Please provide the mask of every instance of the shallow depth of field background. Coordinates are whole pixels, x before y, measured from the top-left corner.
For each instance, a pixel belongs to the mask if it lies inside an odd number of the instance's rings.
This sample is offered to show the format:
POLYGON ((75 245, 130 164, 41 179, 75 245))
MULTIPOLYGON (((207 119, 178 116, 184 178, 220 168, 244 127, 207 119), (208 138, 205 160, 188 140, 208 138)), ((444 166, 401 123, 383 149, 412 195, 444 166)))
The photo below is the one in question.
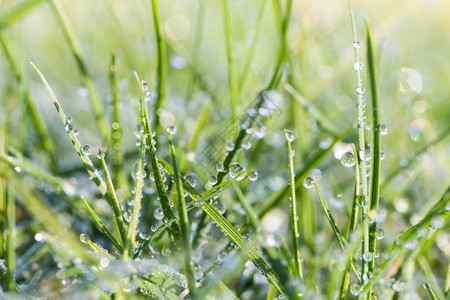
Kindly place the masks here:
MULTIPOLYGON (((450 65, 449 61, 450 41, 450 2, 443 0, 414 0, 382 1, 354 1, 354 10, 361 48, 361 58, 366 63, 364 18, 368 17, 374 43, 379 90, 381 122, 387 124, 390 133, 382 138, 381 146, 386 155, 381 171, 382 179, 410 159, 411 155, 448 128, 450 117, 450 65)), ((168 75, 168 96, 164 108, 164 120, 179 127, 176 140, 181 157, 187 154, 183 149, 189 141, 201 108, 213 96, 212 112, 206 128, 202 131, 197 149, 192 153, 189 170, 205 183, 209 173, 198 165, 194 155, 199 155, 213 137, 228 126, 231 116, 229 101, 228 73, 221 1, 204 1, 204 24, 200 46, 199 73, 203 84, 194 86, 193 98, 185 99, 192 76, 190 64, 196 47, 195 36, 198 17, 198 0, 160 1, 160 17, 170 63, 168 75)), ((317 1, 295 1, 288 32, 289 46, 288 78, 290 83, 328 118, 339 135, 356 119, 356 87, 351 28, 346 1, 321 0, 317 1)), ((137 93, 132 72, 137 71, 141 78, 148 81, 152 90, 156 89, 156 44, 150 1, 67 1, 62 2, 82 47, 82 51, 107 111, 110 94, 108 71, 111 53, 118 57, 125 150, 136 151, 134 133, 137 120, 137 93)), ((80 131, 79 141, 96 149, 102 145, 76 65, 48 4, 43 2, 17 23, 1 30, 15 57, 25 70, 30 90, 48 124, 56 146, 61 169, 70 169, 80 163, 42 84, 27 62, 32 61, 44 74, 57 95, 67 114, 73 118, 73 127, 80 131)), ((282 88, 284 103, 268 122, 266 138, 253 143, 253 148, 245 153, 241 162, 259 172, 259 180, 251 184, 253 191, 248 197, 250 202, 264 201, 267 194, 287 185, 289 175, 286 144, 282 129, 289 128, 297 132, 295 163, 297 168, 317 150, 331 140, 282 88)), ((430 207, 430 201, 445 190, 450 180, 450 144, 448 138, 414 160, 421 160, 417 168, 399 175, 381 191, 380 209, 387 219, 382 226, 386 234, 380 244, 380 250, 390 244, 399 233, 417 222, 424 207, 430 207), (405 191, 397 192, 410 176, 416 176, 405 191)), ((279 32, 270 3, 265 14, 264 31, 259 41, 249 77, 240 95, 239 114, 244 116, 246 108, 270 81, 277 59, 279 47, 279 32)), ((337 158, 348 143, 356 143, 357 137, 355 129, 334 151, 335 158, 331 155, 319 165, 322 175, 319 183, 325 196, 334 206, 334 214, 339 224, 345 224, 346 215, 339 201, 346 201, 349 206, 353 191, 353 171, 343 167, 337 158), (343 198, 337 197, 334 187, 338 186, 343 198)), ((233 49, 238 75, 242 72, 256 26, 261 1, 248 0, 244 1, 230 0, 230 7, 233 26, 233 49)), ((17 128, 20 116, 16 108, 19 100, 18 86, 2 53, 0 57, 0 120, 8 114, 11 132, 17 128)), ((310 237, 302 233, 303 243, 317 243, 317 249, 325 249, 332 234, 325 222, 317 221, 317 227, 323 227, 321 236, 310 237)), ((449 232, 441 232, 431 250, 431 255, 441 258, 450 255, 449 232)), ((38 163, 42 154, 33 141, 36 134, 32 133, 26 147, 38 163)), ((288 219, 289 208, 287 198, 271 217, 288 219)), ((21 1, 5 0, 0 3, 0 18, 21 1)), ((442 284, 447 266, 438 261, 434 271, 442 284)), ((158 154, 169 157, 164 138, 158 154)), ((319 220, 323 217, 318 205, 315 210, 319 220)), ((282 233, 288 229, 280 225, 278 233, 282 233)), ((230 194, 222 201, 231 203, 230 194)), ((12 136, 9 144, 18 146, 12 136)), ((134 160, 126 162, 130 170, 134 160)), ((93 188, 79 185, 80 190, 93 188)), ((368 91, 365 71, 364 83, 368 91)))

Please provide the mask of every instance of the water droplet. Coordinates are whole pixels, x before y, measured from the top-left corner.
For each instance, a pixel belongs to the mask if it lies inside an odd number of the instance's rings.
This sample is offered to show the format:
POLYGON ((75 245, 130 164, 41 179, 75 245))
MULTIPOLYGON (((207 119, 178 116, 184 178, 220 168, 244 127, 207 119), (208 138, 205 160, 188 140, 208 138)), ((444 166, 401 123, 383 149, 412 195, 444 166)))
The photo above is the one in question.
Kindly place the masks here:
POLYGON ((364 87, 360 86, 362 87, 358 87, 356 90, 357 94, 363 95, 365 92, 365 91, 364 87))
POLYGON ((140 139, 144 133, 144 129, 142 125, 143 124, 138 124, 136 127, 135 131, 135 135, 137 139, 140 139))
POLYGON ((405 286, 405 282, 401 280, 397 280, 393 283, 392 288, 395 292, 399 292, 403 291, 405 286))
POLYGON ((219 262, 223 262, 224 260, 227 255, 228 254, 224 251, 222 251, 218 253, 216 257, 219 262))
POLYGON ((173 125, 171 125, 167 127, 167 132, 171 135, 175 135, 177 132, 177 127, 173 125))
POLYGON ((84 156, 88 156, 91 155, 92 151, 90 145, 86 144, 87 145, 83 145, 81 148, 81 152, 84 156))
POLYGON ((356 200, 356 204, 361 207, 363 207, 365 204, 365 196, 361 195, 357 197, 356 200))
POLYGON ((309 176, 305 178, 303 182, 303 186, 308 189, 310 189, 314 187, 314 179, 311 177, 309 176))
POLYGON ((371 252, 365 252, 363 255, 363 260, 366 262, 371 262, 373 258, 373 256, 371 252))
POLYGON ((248 178, 249 178, 250 181, 256 181, 258 178, 258 173, 256 170, 254 171, 250 174, 248 178))
POLYGON ((147 82, 143 80, 142 81, 142 91, 144 94, 145 95, 149 93, 149 86, 147 82))
POLYGON ((294 132, 291 130, 285 130, 284 133, 285 131, 285 136, 288 142, 293 142, 295 138, 294 132))
POLYGON ((356 41, 356 43, 355 41, 353 45, 354 49, 358 49, 362 46, 361 45, 359 41, 356 41))
POLYGON ((217 201, 214 205, 215 209, 222 215, 226 212, 226 208, 225 204, 221 203, 223 202, 217 201))
POLYGON ((380 151, 380 160, 384 160, 385 158, 385 152, 384 151, 380 151))
POLYGON ((356 62, 354 65, 355 72, 356 71, 362 71, 363 67, 363 63, 361 62, 356 62))
POLYGON ((283 104, 283 96, 278 91, 274 90, 270 90, 268 91, 264 91, 262 94, 264 102, 264 106, 270 111, 273 111, 280 110, 283 104))
POLYGON ((224 170, 224 165, 222 163, 218 163, 216 166, 216 171, 219 172, 223 172, 224 170))
POLYGON ((71 125, 68 121, 65 125, 65 129, 67 133, 71 132, 73 129, 72 123, 71 125))
POLYGON ((235 148, 235 143, 231 141, 228 141, 226 145, 226 151, 229 152, 233 151, 235 148))
POLYGON ((248 119, 243 121, 240 124, 241 131, 242 130, 247 130, 249 128, 250 122, 248 119))
POLYGON ((154 215, 153 213, 155 219, 158 220, 162 220, 164 216, 164 215, 163 211, 161 207, 157 207, 154 211, 154 215))
POLYGON ((380 123, 378 127, 380 132, 380 135, 383 136, 387 135, 388 133, 388 128, 386 124, 382 123, 380 123))
POLYGON ((75 136, 78 136, 79 135, 79 131, 76 129, 74 129, 73 132, 75 136))
POLYGON ((164 245, 161 251, 162 255, 167 256, 168 256, 172 253, 171 252, 170 248, 169 248, 164 245))
POLYGON ((264 125, 260 122, 255 122, 254 126, 253 127, 248 129, 248 131, 252 136, 252 137, 256 139, 260 139, 264 138, 266 133, 266 129, 264 125))
POLYGON ((240 164, 236 162, 235 162, 230 165, 230 177, 233 178, 238 181, 242 180, 245 176, 245 168, 240 164))
POLYGON ((183 178, 193 187, 194 187, 197 185, 197 181, 198 182, 196 177, 194 176, 196 175, 190 174, 186 174, 183 178))
POLYGON ((103 175, 103 171, 101 169, 97 168, 94 170, 94 174, 97 178, 101 178, 103 175))
POLYGON ((247 111, 247 115, 250 117, 255 117, 257 114, 257 110, 254 108, 249 108, 247 111))
POLYGON ((384 230, 382 228, 378 227, 376 230, 375 235, 376 239, 379 240, 383 239, 384 235, 384 230))
POLYGON ((81 242, 85 244, 87 244, 87 236, 83 233, 82 232, 79 236, 81 242))
POLYGON ((354 156, 353 152, 346 152, 342 155, 341 160, 341 162, 343 166, 349 168, 354 166, 355 164, 354 156))
POLYGON ((208 183, 211 185, 215 185, 218 181, 217 177, 213 175, 208 178, 208 183))
POLYGON ((350 291, 352 295, 357 296, 360 294, 361 290, 361 285, 357 282, 353 282, 355 283, 352 283, 350 287, 350 291))
POLYGON ((371 158, 371 153, 370 149, 366 149, 368 148, 360 150, 359 155, 360 160, 364 162, 369 162, 371 158))
POLYGON ((99 149, 97 153, 97 157, 100 159, 104 158, 105 156, 105 152, 100 149, 99 149))

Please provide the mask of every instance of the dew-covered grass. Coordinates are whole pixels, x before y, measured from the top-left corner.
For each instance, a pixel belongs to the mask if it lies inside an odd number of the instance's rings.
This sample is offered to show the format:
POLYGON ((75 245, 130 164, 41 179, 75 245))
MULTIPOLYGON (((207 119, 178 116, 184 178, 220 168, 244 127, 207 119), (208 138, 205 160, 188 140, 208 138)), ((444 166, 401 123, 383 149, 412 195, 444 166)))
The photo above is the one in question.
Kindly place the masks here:
POLYGON ((445 299, 450 297, 449 171, 449 107, 447 99, 450 71, 444 63, 448 57, 449 21, 446 13, 450 8, 446 1, 343 1, 159 1, 105 1, 26 0, 0 2, 0 299, 445 299))

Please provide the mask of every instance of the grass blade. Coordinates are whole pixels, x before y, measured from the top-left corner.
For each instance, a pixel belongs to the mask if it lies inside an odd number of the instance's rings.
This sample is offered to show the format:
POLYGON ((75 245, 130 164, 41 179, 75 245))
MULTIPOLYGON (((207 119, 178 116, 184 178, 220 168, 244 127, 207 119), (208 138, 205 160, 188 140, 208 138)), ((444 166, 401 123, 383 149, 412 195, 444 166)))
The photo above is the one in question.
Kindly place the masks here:
POLYGON ((158 78, 157 91, 158 94, 155 109, 154 108, 155 114, 154 118, 155 130, 157 132, 159 132, 160 123, 159 120, 159 112, 165 101, 166 97, 166 92, 167 70, 168 69, 167 62, 167 58, 166 47, 165 42, 163 38, 159 17, 158 4, 158 0, 151 0, 152 8, 152 13, 153 21, 155 29, 157 45, 158 60, 157 67, 157 74, 158 78))
POLYGON ((303 275, 302 274, 301 260, 300 255, 299 244, 298 240, 300 235, 298 225, 297 201, 296 199, 295 176, 293 157, 293 151, 291 143, 294 139, 294 133, 291 131, 285 129, 284 132, 287 142, 288 148, 290 183, 290 192, 291 224, 291 236, 293 248, 294 256, 294 273, 298 278, 302 279, 303 275))
POLYGON ((80 240, 84 243, 88 245, 94 252, 99 254, 110 259, 114 259, 108 252, 107 250, 106 250, 98 244, 93 242, 83 233, 81 234, 80 235, 80 240))
POLYGON ((43 2, 45 2, 45 0, 27 0, 29 1, 24 1, 17 5, 12 10, 5 14, 3 14, 0 18, 0 28, 1 30, 5 30, 6 28, 19 21, 27 15, 30 11, 43 2))
POLYGON ((123 248, 111 233, 103 223, 92 208, 84 198, 85 197, 81 197, 81 199, 91 215, 95 222, 99 227, 105 235, 111 242, 119 251, 121 253, 123 253, 123 248))
MULTIPOLYGON (((6 181, 0 172, 0 231, 2 234, 0 234, 0 257, 4 258, 5 244, 5 238, 3 232, 5 232, 6 204, 6 181)), ((6 149, 6 120, 4 120, 0 126, 0 157, 2 157, 6 149)), ((3 170, 5 169, 5 164, 0 161, 0 169, 3 170)), ((0 276, 6 281, 6 278, 3 278, 3 272, 0 272, 0 276)))
POLYGON ((6 194, 6 216, 7 224, 6 247, 6 266, 8 271, 7 284, 7 290, 11 291, 15 290, 14 273, 16 264, 15 239, 16 232, 16 228, 15 207, 16 209, 15 200, 15 192, 12 186, 7 185, 6 194))
MULTIPOLYGON (((431 299, 434 300, 438 300, 438 299, 431 286, 429 281, 425 281, 424 283, 424 287, 427 291, 428 292, 431 299)), ((443 297, 442 299, 444 299, 443 297)))
POLYGON ((189 288, 189 293, 191 297, 195 298, 196 292, 194 273, 191 264, 191 254, 190 231, 190 227, 188 215, 186 208, 186 202, 184 196, 183 186, 180 174, 179 175, 178 164, 176 158, 175 151, 172 140, 172 136, 169 132, 168 137, 171 155, 175 173, 175 182, 177 190, 177 196, 179 212, 180 224, 182 240, 182 247, 184 256, 185 266, 184 266, 187 277, 189 288))
POLYGON ((85 86, 89 93, 89 97, 95 120, 103 141, 105 144, 109 141, 110 135, 109 125, 105 117, 100 98, 96 89, 93 81, 88 71, 86 63, 82 55, 80 44, 65 12, 61 3, 57 0, 49 0, 61 28, 72 55, 75 60, 80 73, 82 82, 85 86))
MULTIPOLYGON (((82 153, 81 144, 72 129, 66 131, 76 151, 87 171, 89 175, 97 186, 101 194, 105 195, 107 191, 106 184, 103 178, 95 175, 95 168, 90 158, 82 153)), ((53 102, 63 124, 63 126, 70 125, 64 112, 57 98, 44 76, 32 62, 30 63, 35 70, 42 81, 53 102)))

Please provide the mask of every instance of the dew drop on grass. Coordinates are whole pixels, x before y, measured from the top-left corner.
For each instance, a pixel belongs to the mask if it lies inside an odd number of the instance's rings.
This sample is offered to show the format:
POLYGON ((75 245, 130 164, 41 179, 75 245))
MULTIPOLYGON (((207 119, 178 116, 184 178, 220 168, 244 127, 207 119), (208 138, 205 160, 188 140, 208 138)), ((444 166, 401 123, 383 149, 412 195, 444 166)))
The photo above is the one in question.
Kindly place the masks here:
POLYGON ((399 292, 403 291, 405 286, 405 282, 401 280, 397 280, 393 283, 392 288, 395 292, 399 292))
POLYGON ((295 138, 294 132, 291 130, 285 130, 285 136, 288 142, 293 142, 295 138))
POLYGON ((235 143, 231 141, 228 141, 226 145, 226 151, 229 152, 233 151, 235 148, 235 143))
POLYGON ((65 129, 67 133, 71 132, 73 129, 72 123, 71 125, 67 120, 67 123, 65 125, 65 129))
POLYGON ((303 182, 303 186, 308 189, 310 189, 314 187, 314 179, 311 177, 309 176, 305 178, 303 182))
POLYGON ((92 154, 92 150, 90 146, 91 145, 85 144, 87 145, 83 145, 81 148, 81 152, 84 156, 88 156, 92 154))
POLYGON ((183 178, 193 187, 194 187, 197 185, 197 181, 198 182, 196 177, 194 176, 196 175, 190 174, 186 174, 183 178))
POLYGON ((257 110, 254 108, 249 108, 247 111, 247 115, 250 117, 255 117, 257 114, 257 110))
POLYGON ((384 151, 380 151, 379 157, 380 155, 380 160, 384 160, 385 158, 385 152, 384 151))
POLYGON ((171 252, 170 248, 169 248, 164 245, 162 249, 162 255, 167 256, 168 256, 172 253, 171 252))
POLYGON ((157 207, 154 211, 154 215, 153 213, 155 219, 158 220, 162 220, 164 216, 164 215, 163 211, 161 207, 157 207))
POLYGON ((356 90, 357 94, 363 95, 365 92, 365 91, 364 87, 358 87, 356 90))
POLYGON ((216 171, 219 172, 223 172, 224 170, 224 165, 222 163, 218 163, 216 166, 216 171))
POLYGON ((144 129, 142 125, 140 124, 138 124, 135 129, 135 135, 137 139, 140 139, 142 136, 144 132, 144 129))
POLYGON ((266 133, 266 128, 263 123, 257 122, 256 122, 252 128, 248 129, 253 138, 257 139, 261 139, 265 137, 266 133))
POLYGON ((73 131, 74 135, 77 136, 79 135, 79 131, 76 129, 74 130, 73 131))
POLYGON ((211 185, 215 185, 218 181, 217 177, 213 175, 208 178, 208 183, 211 185))
POLYGON ((223 262, 224 260, 227 255, 228 254, 224 251, 222 251, 218 253, 216 257, 219 262, 223 262))
POLYGON ((235 162, 230 165, 230 171, 229 173, 231 178, 232 178, 238 181, 242 180, 245 176, 245 168, 240 164, 236 162, 235 162))
POLYGON ((82 232, 79 236, 80 240, 82 243, 87 244, 87 238, 85 234, 83 233, 82 232))
POLYGON ((359 156, 360 160, 364 162, 369 162, 371 158, 371 153, 370 149, 362 149, 361 151, 360 149, 359 156))
POLYGON ((351 152, 346 152, 342 155, 341 160, 341 162, 343 166, 349 168, 354 166, 355 165, 354 154, 351 152))
POLYGON ((357 282, 353 282, 355 283, 352 283, 350 287, 350 291, 352 295, 357 296, 360 294, 361 290, 361 285, 357 282))
POLYGON ((142 91, 144 94, 145 96, 148 92, 149 94, 149 86, 147 82, 143 80, 142 81, 142 91))
POLYGON ((175 135, 177 132, 177 127, 173 125, 171 125, 167 127, 167 132, 171 135, 175 135))
POLYGON ((384 230, 382 228, 378 227, 376 230, 375 235, 376 239, 379 240, 383 239, 384 235, 384 230))
POLYGON ((363 260, 366 262, 371 262, 373 258, 373 256, 371 252, 365 252, 363 255, 363 260))
POLYGON ((105 152, 100 149, 99 149, 97 153, 97 157, 100 159, 104 158, 105 156, 105 152))
POLYGON ((256 181, 258 178, 258 173, 256 170, 254 171, 250 174, 248 178, 249 178, 250 181, 256 181))
POLYGON ((97 178, 101 178, 103 175, 103 171, 101 169, 97 168, 94 170, 94 174, 97 178))
POLYGON ((354 49, 358 49, 362 46, 361 45, 359 41, 356 41, 356 43, 355 41, 353 45, 354 49))
POLYGON ((386 124, 382 123, 380 123, 378 127, 379 131, 381 136, 384 136, 388 134, 388 128, 386 124))
POLYGON ((214 205, 215 209, 222 215, 226 212, 226 208, 225 204, 221 203, 223 202, 217 201, 214 205))
POLYGON ((354 65, 354 70, 357 71, 362 71, 363 67, 363 63, 361 62, 356 62, 354 65))

